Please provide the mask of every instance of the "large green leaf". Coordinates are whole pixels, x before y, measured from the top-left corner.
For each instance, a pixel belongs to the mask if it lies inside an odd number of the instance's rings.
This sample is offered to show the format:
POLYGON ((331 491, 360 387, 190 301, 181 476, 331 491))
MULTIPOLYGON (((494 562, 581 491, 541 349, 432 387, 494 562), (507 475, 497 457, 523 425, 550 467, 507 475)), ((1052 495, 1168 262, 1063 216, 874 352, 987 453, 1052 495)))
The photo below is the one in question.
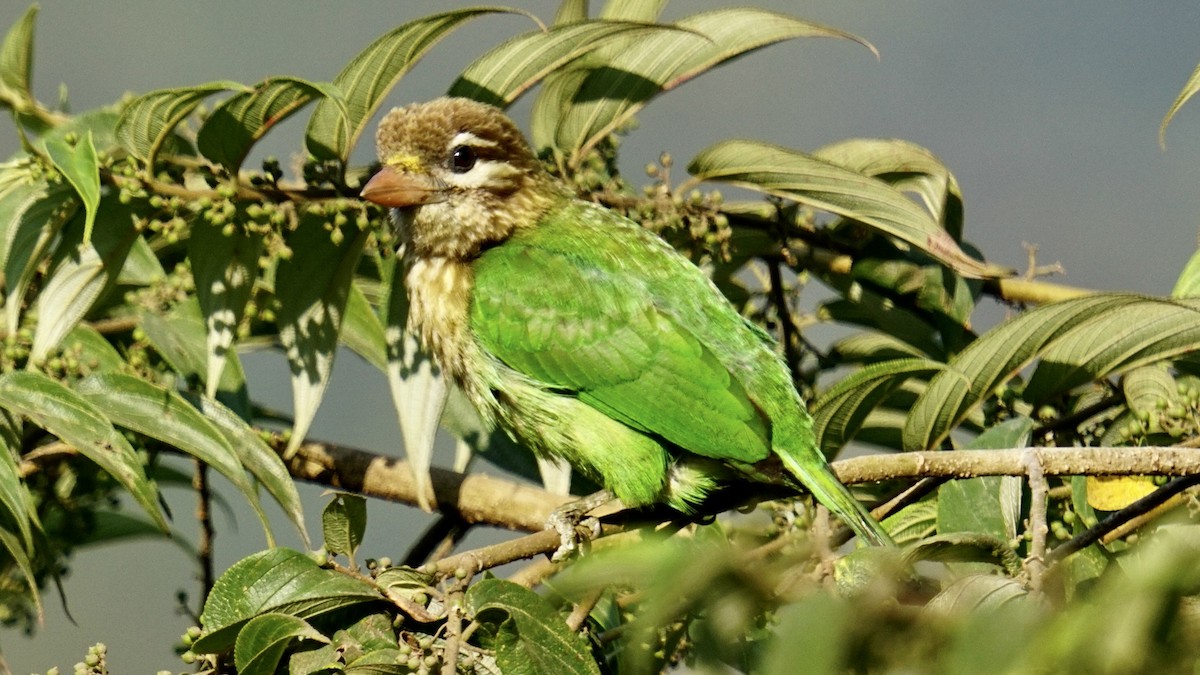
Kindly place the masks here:
POLYGON ((32 104, 31 81, 33 39, 38 6, 35 4, 30 6, 18 21, 9 29, 0 48, 0 101, 14 107, 15 112, 23 112, 24 108, 32 104))
MULTIPOLYGON (((155 349, 172 368, 182 376, 202 382, 208 369, 207 333, 205 321, 196 299, 192 298, 176 306, 165 314, 149 311, 139 313, 140 326, 155 349)), ((248 414, 249 401, 244 372, 235 351, 229 351, 226 355, 226 366, 221 372, 217 387, 217 398, 244 414, 248 414)))
POLYGON ((803 37, 842 37, 866 44, 863 40, 845 32, 778 13, 752 8, 726 8, 692 15, 675 23, 676 30, 628 38, 614 56, 592 70, 569 101, 559 101, 559 105, 566 104, 555 135, 557 147, 570 152, 570 164, 577 166, 590 149, 628 120, 658 94, 672 89, 719 64, 776 42, 803 37))
POLYGON ((951 235, 937 223, 928 211, 885 182, 811 155, 755 141, 728 139, 702 151, 688 166, 688 171, 698 180, 725 182, 787 199, 852 219, 915 247, 962 275, 973 278, 1006 276, 1009 271, 972 258, 962 251, 951 235))
POLYGON ((73 447, 115 478, 147 512, 164 532, 169 529, 159 507, 157 490, 145 474, 143 465, 128 442, 98 409, 78 394, 41 373, 30 371, 17 371, 0 375, 0 407, 21 415, 73 447))
POLYGON ((334 79, 333 84, 344 96, 344 109, 328 98, 320 100, 306 129, 306 146, 309 152, 319 159, 336 159, 344 164, 369 120, 393 86, 426 52, 448 33, 466 21, 486 14, 517 11, 498 7, 478 7, 450 11, 428 16, 406 23, 375 40, 354 58, 334 79))
POLYGON ((0 203, 0 216, 5 218, 4 264, 6 329, 10 333, 16 332, 19 324, 24 295, 39 266, 50 251, 52 242, 63 226, 74 214, 76 201, 72 199, 70 187, 65 185, 48 186, 42 181, 27 188, 14 190, 6 195, 0 203))
POLYGON ((387 364, 387 353, 385 331, 379 316, 364 293, 358 281, 351 284, 347 300, 340 338, 343 343, 369 363, 386 372, 387 364))
POLYGON ((202 218, 192 220, 191 236, 188 243, 188 257, 191 264, 200 309, 204 317, 206 333, 206 367, 204 371, 207 396, 215 396, 239 326, 259 272, 258 261, 262 246, 262 237, 250 234, 239 229, 227 234, 219 227, 202 218))
MULTIPOLYGON (((73 236, 65 236, 56 265, 49 275, 36 301, 39 319, 35 331, 30 357, 35 362, 44 358, 85 316, 105 291, 113 286, 138 235, 130 208, 117 202, 117 198, 107 198, 100 222, 102 226, 94 238, 88 241, 86 229, 81 233, 76 230, 73 236), (67 248, 72 242, 78 242, 72 248, 67 248)), ((69 228, 75 231, 75 223, 69 228)))
POLYGON ((466 611, 481 627, 479 633, 487 646, 495 651, 498 667, 505 673, 555 674, 599 674, 599 670, 586 642, 572 633, 556 610, 545 598, 518 584, 500 579, 486 579, 471 586, 464 599, 466 611))
POLYGON ((678 31, 672 26, 615 21, 586 21, 577 23, 557 24, 548 30, 537 30, 517 36, 501 44, 477 59, 468 66, 450 88, 448 95, 467 97, 505 108, 548 75, 584 55, 619 41, 623 44, 627 41, 639 39, 655 32, 678 31))
MULTIPOLYGON (((939 533, 964 532, 987 534, 1003 542, 1013 541, 1017 536, 1020 523, 1022 487, 1022 479, 1017 476, 990 476, 946 482, 939 487, 937 503, 937 527, 939 533)), ((986 430, 968 445, 968 449, 1011 449, 1028 447, 1034 421, 1027 417, 1015 417, 986 430)))
POLYGON ((845 140, 819 148, 812 155, 864 175, 882 178, 901 191, 915 193, 942 228, 946 230, 957 240, 961 239, 963 222, 963 204, 961 190, 955 177, 943 163, 927 149, 907 141, 896 139, 858 139, 845 140))
POLYGON ((219 430, 237 454, 240 464, 247 469, 275 500, 295 527, 305 545, 309 545, 310 541, 304 522, 303 507, 294 481, 280 458, 256 430, 229 408, 212 398, 191 395, 184 397, 219 430))
POLYGON ((935 447, 976 407, 999 385, 1004 383, 1037 358, 1048 345, 1082 321, 1114 312, 1118 314, 1143 300, 1137 296, 1120 294, 1107 294, 1082 297, 1041 306, 1008 321, 982 335, 951 360, 947 369, 934 376, 925 392, 917 401, 908 417, 904 432, 904 448, 909 449, 930 449, 935 447))
POLYGON ((47 154, 57 169, 74 189, 85 209, 85 223, 83 237, 84 242, 89 242, 100 202, 100 188, 99 161, 93 141, 93 134, 89 131, 72 146, 63 139, 56 136, 50 136, 45 139, 44 146, 47 154))
POLYGON ((944 364, 924 358, 908 358, 876 363, 855 371, 843 379, 819 397, 811 406, 815 433, 826 456, 833 456, 843 446, 851 440, 869 414, 899 386, 909 378, 928 375, 943 368, 944 364))
POLYGON ((115 424, 168 444, 202 461, 226 477, 243 494, 263 525, 269 547, 275 544, 269 523, 259 501, 256 490, 243 469, 239 457, 228 440, 215 425, 173 390, 153 384, 132 375, 108 372, 94 374, 77 383, 74 389, 115 424))
POLYGON ((274 675, 283 664, 284 653, 293 642, 303 639, 326 643, 330 640, 323 635, 304 620, 284 613, 268 613, 259 615, 252 619, 239 631, 235 644, 235 665, 239 675, 274 675))
POLYGON ((1027 383, 1024 396, 1029 402, 1040 403, 1059 393, 1095 379, 1161 360, 1200 351, 1200 299, 1194 298, 1176 300, 1146 297, 1138 299, 1119 313, 1109 313, 1082 318, 1048 346, 1041 356, 1041 361, 1027 383))
POLYGON ((12 522, 21 536, 20 540, 23 545, 23 550, 29 551, 33 550, 33 525, 36 521, 36 512, 30 508, 28 491, 22 480, 17 460, 18 448, 10 446, 5 434, 0 434, 0 505, 7 516, 2 522, 12 522))
POLYGON ((367 238, 367 231, 358 231, 352 236, 335 244, 320 217, 305 215, 288 242, 294 255, 278 263, 275 279, 275 296, 279 303, 276 325, 290 365, 293 391, 293 433, 288 445, 289 455, 303 442, 321 401, 333 367, 343 317, 353 275, 367 238))
POLYGON ((304 553, 287 548, 277 548, 251 555, 234 564, 216 581, 205 604, 200 620, 204 632, 191 648, 196 653, 220 653, 234 645, 236 635, 247 622, 259 615, 275 612, 306 618, 364 602, 382 600, 382 596, 371 583, 320 566, 304 553))
POLYGON ((252 90, 239 92, 224 101, 214 109, 197 132, 196 142, 198 151, 207 158, 225 166, 232 176, 236 174, 255 143, 271 129, 315 99, 328 99, 342 119, 346 119, 345 102, 336 87, 327 83, 316 83, 293 77, 271 77, 256 85, 252 90))
POLYGON ((247 90, 241 83, 229 81, 216 81, 200 85, 151 91, 135 98, 123 110, 116 129, 117 139, 128 152, 144 162, 152 169, 158 152, 179 123, 185 119, 205 98, 217 92, 231 90, 247 90))

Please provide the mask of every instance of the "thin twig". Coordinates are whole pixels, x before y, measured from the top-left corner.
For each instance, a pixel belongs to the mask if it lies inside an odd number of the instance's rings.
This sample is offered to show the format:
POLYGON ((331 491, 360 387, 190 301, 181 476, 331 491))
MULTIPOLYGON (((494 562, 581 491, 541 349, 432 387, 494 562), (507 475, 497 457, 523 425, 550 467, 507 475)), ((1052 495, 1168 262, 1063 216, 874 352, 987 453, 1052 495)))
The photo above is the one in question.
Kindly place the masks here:
POLYGON ((566 620, 566 624, 572 632, 577 632, 584 624, 587 618, 598 603, 607 589, 604 587, 599 587, 590 591, 575 604, 571 613, 566 620))
POLYGON ((1023 460, 1027 468, 1027 475, 1031 493, 1029 524, 1031 535, 1030 553, 1025 562, 1025 567, 1029 575, 1029 586, 1035 592, 1041 592, 1042 580, 1046 565, 1046 540, 1049 530, 1047 519, 1048 485, 1042 468, 1040 455, 1038 449, 1030 448, 1023 453, 1023 460))
POLYGON ((208 478, 208 466, 203 462, 195 459, 195 468, 193 476, 193 487, 197 495, 196 517, 199 525, 197 553, 201 568, 201 606, 206 601, 215 582, 213 541, 215 536, 211 512, 211 493, 208 478))

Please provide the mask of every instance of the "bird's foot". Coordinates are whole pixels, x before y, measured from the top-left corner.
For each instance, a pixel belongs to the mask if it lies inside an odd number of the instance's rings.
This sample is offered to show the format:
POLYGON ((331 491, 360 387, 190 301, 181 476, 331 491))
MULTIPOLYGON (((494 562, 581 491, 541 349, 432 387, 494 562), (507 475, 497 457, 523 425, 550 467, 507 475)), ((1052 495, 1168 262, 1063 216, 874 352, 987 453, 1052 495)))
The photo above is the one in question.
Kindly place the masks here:
POLYGON ((593 509, 615 499, 610 492, 602 491, 562 505, 553 511, 547 519, 546 528, 558 531, 560 538, 560 545, 550 558, 554 562, 561 562, 567 559, 584 543, 599 536, 601 532, 599 519, 586 515, 593 509))

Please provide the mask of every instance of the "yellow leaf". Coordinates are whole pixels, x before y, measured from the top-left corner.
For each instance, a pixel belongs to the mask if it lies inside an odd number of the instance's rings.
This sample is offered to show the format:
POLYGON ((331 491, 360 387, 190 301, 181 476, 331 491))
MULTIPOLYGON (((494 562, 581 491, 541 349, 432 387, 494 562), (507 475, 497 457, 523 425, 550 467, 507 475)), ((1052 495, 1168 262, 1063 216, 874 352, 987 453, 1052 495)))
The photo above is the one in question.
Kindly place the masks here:
POLYGON ((1152 479, 1146 476, 1088 476, 1086 484, 1088 504, 1097 510, 1114 511, 1123 508, 1154 491, 1156 487, 1152 479))

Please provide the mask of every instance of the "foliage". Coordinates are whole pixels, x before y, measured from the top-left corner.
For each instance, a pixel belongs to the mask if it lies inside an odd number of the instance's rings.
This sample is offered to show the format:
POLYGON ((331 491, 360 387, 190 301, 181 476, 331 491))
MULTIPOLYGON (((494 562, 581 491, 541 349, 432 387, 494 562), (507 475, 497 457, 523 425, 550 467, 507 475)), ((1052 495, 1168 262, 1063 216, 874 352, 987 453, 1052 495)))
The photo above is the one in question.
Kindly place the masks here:
MULTIPOLYGON (((537 533, 517 555, 495 549, 402 565, 356 557, 367 521, 361 497, 339 492, 323 513, 324 547, 308 553, 275 547, 257 487, 279 504, 308 542, 292 475, 340 349, 351 349, 388 376, 416 477, 406 501, 443 512, 453 530, 463 506, 441 502, 427 468, 438 419, 463 445, 516 474, 532 476, 536 466, 510 441, 481 427, 404 333, 406 304, 387 215, 356 197, 371 168, 350 166, 347 158, 393 87, 438 40, 465 23, 512 10, 490 7, 451 10, 398 26, 367 46, 331 83, 276 76, 251 85, 224 81, 154 91, 75 116, 45 107, 30 95, 34 7, 12 27, 0 48, 0 103, 17 120, 23 151, 0 166, 0 267, 4 311, 0 368, 0 620, 32 627, 41 611, 41 590, 62 572, 76 546, 169 529, 157 496, 161 484, 189 480, 161 466, 163 455, 183 455, 229 479, 263 521, 267 549, 238 562, 214 583, 184 657, 249 673, 423 673, 446 664, 460 672, 655 672, 679 663, 783 674, 803 658, 814 670, 1191 671, 1200 650, 1194 615, 1200 533, 1188 514, 1187 480, 1142 476, 1103 461, 1046 472, 1053 447, 1128 447, 1121 457, 1153 459, 1151 445, 1193 446, 1200 437, 1200 323, 1196 319, 1200 264, 1188 264, 1172 297, 1067 292, 1045 283, 1026 297, 964 240, 963 196, 951 171, 926 149, 897 140, 852 139, 807 152, 746 140, 717 141, 686 164, 690 178, 674 184, 670 156, 646 169, 652 183, 637 191, 617 169, 619 145, 638 110, 707 70, 778 41, 817 36, 866 41, 833 28, 757 9, 722 9, 659 24, 663 2, 609 1, 596 19, 579 0, 565 0, 551 26, 538 26, 478 56, 449 91, 506 107, 535 88, 530 135, 549 169, 587 198, 637 219, 712 271, 714 283, 755 323, 773 331, 810 406, 829 458, 853 442, 884 449, 877 482, 859 487, 862 497, 892 503, 886 525, 903 548, 845 551, 802 501, 786 499, 699 522, 624 513, 588 555, 563 568, 534 565, 505 581, 488 569, 549 550, 537 533), (280 433, 249 396, 238 349, 265 343, 287 355, 294 395, 294 416, 280 433), (304 166, 290 178, 273 158, 246 167, 257 140, 311 104, 304 166), (952 482, 887 469, 913 451, 953 452, 963 467, 952 482), (975 305, 988 295, 1024 311, 981 335, 970 327, 975 305), (1025 477, 992 475, 979 461, 990 447, 1021 453, 1025 477), (825 351, 800 335, 802 320, 841 324, 845 336, 825 351), (833 294, 804 317, 799 296, 814 281, 833 294), (762 197, 733 203, 699 184, 716 182, 762 197), (115 504, 126 493, 144 513, 131 517, 115 504)), ((1162 475, 1196 475, 1198 465, 1159 464, 1162 475)), ((1163 125, 1198 88, 1193 75, 1163 125)), ((516 526, 521 515, 499 508, 495 522, 516 526)))

